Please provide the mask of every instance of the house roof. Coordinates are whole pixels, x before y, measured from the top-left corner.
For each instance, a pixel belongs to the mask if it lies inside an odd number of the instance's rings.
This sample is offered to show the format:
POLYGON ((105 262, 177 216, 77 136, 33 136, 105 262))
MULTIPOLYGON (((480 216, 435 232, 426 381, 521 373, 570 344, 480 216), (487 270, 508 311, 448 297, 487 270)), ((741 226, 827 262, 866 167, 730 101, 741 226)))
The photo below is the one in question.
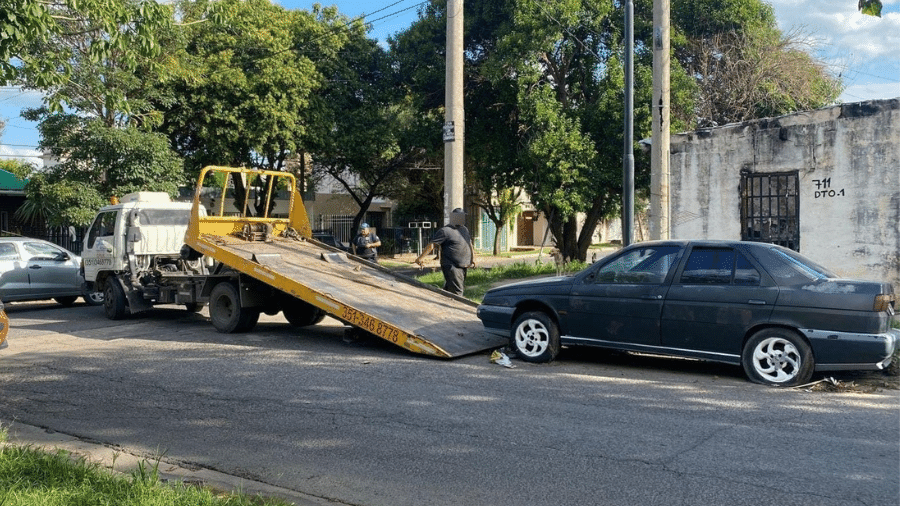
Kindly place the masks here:
POLYGON ((13 174, 4 170, 0 170, 0 192, 11 193, 24 193, 24 188, 28 180, 22 180, 18 178, 13 174))

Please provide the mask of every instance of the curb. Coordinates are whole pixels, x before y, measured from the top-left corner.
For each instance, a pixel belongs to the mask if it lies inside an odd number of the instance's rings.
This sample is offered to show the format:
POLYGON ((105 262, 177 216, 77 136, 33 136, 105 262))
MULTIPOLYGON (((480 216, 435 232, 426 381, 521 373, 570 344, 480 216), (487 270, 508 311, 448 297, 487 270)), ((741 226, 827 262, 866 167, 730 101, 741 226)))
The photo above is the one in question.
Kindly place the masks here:
POLYGON ((0 445, 24 446, 49 452, 64 451, 70 454, 75 459, 83 459, 87 462, 96 464, 120 474, 130 474, 138 470, 142 463, 145 467, 149 463, 151 468, 158 465, 158 474, 161 482, 176 482, 199 486, 219 492, 237 493, 250 496, 260 496, 280 499, 298 506, 335 506, 343 504, 273 485, 219 472, 215 470, 198 466, 191 466, 164 458, 143 456, 127 449, 81 439, 77 437, 18 422, 3 422, 1 426, 8 427, 8 437, 6 442, 0 445))

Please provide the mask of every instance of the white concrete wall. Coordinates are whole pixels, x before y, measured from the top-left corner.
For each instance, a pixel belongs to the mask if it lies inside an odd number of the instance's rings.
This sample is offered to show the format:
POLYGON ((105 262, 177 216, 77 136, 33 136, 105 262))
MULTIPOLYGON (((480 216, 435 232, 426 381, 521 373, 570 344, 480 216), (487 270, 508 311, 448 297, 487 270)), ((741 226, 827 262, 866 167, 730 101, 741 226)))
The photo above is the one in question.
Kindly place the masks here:
POLYGON ((892 282, 900 294, 900 99, 856 103, 671 136, 670 193, 673 238, 741 239, 740 193, 741 170, 757 173, 799 172, 799 197, 800 249, 802 253, 843 276, 892 282))

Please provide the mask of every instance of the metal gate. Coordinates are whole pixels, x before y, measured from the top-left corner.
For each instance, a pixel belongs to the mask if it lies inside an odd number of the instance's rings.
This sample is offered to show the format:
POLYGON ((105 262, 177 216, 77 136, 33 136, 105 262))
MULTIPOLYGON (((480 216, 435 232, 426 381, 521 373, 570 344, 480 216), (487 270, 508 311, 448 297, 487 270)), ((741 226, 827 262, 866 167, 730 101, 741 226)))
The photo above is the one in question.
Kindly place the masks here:
POLYGON ((779 173, 752 173, 748 171, 742 171, 740 188, 741 200, 741 210, 742 240, 773 243, 798 251, 800 247, 799 224, 799 172, 779 173))

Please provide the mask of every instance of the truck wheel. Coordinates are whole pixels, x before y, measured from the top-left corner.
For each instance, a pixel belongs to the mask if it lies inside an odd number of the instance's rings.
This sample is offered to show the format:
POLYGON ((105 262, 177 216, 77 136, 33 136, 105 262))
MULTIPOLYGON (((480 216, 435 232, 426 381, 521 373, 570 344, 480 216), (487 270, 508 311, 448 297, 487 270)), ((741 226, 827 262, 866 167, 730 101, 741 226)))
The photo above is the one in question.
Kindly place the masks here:
POLYGON ((291 296, 285 296, 282 302, 282 311, 284 316, 291 325, 298 328, 317 324, 323 320, 326 314, 324 311, 306 302, 291 296))
POLYGON ((209 308, 210 318, 216 330, 222 333, 235 333, 248 331, 254 327, 260 315, 259 310, 241 307, 238 289, 234 283, 228 282, 223 282, 216 285, 212 290, 209 302, 209 308))
POLYGON ((128 313, 126 307, 126 300, 124 291, 118 282, 114 279, 110 279, 105 283, 103 303, 105 312, 107 317, 112 320, 119 320, 125 318, 128 313))

